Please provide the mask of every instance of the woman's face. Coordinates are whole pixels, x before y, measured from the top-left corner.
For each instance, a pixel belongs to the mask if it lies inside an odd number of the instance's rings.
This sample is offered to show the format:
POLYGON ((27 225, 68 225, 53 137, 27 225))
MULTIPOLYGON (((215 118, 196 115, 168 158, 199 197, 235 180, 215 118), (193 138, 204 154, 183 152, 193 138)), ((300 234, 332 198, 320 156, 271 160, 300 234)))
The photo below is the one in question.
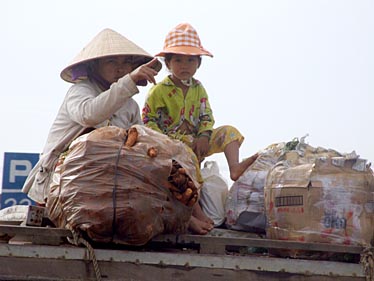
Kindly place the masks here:
POLYGON ((133 56, 112 56, 108 57, 99 59, 96 65, 96 72, 104 79, 111 84, 118 81, 120 78, 129 73, 133 70, 133 56))
POLYGON ((167 66, 168 68, 171 72, 174 77, 180 80, 187 80, 191 78, 196 72, 200 64, 200 60, 199 56, 187 55, 172 55, 171 59, 167 62, 167 66))

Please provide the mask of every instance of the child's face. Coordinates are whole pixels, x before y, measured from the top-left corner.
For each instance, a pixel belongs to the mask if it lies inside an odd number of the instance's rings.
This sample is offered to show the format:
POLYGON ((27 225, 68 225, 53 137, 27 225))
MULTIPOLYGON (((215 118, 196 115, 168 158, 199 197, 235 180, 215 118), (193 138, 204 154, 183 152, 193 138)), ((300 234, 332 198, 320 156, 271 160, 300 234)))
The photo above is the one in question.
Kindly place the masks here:
POLYGON ((106 80, 107 82, 112 83, 116 82, 119 79, 133 70, 133 60, 131 56, 114 56, 110 57, 99 59, 96 68, 96 70, 100 76, 106 80))
POLYGON ((174 77, 180 80, 187 80, 191 78, 196 72, 200 64, 200 60, 199 56, 187 55, 173 55, 170 60, 166 64, 168 68, 171 72, 174 77))

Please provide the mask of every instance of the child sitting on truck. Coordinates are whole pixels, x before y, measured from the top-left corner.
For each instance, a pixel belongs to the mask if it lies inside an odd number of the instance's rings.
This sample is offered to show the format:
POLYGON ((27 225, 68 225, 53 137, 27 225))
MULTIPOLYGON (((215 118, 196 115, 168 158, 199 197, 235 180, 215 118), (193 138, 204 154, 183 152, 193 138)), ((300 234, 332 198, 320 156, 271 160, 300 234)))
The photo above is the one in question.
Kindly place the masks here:
MULTIPOLYGON (((215 153, 224 152, 229 168, 231 179, 235 181, 257 159, 257 153, 239 163, 239 148, 244 138, 236 128, 229 125, 213 128, 214 119, 207 94, 202 84, 193 77, 201 63, 201 56, 206 55, 212 57, 211 53, 203 48, 198 35, 194 28, 188 23, 184 23, 177 26, 169 32, 165 40, 163 51, 156 55, 164 58, 164 62, 171 74, 161 82, 151 88, 146 100, 142 113, 142 118, 145 125, 153 129, 184 142, 194 151, 200 163, 207 157, 215 153)), ((199 233, 204 233, 211 228, 204 224, 212 222, 204 218, 203 214, 198 210, 197 218, 201 218, 201 222, 196 222, 195 231, 199 233)))

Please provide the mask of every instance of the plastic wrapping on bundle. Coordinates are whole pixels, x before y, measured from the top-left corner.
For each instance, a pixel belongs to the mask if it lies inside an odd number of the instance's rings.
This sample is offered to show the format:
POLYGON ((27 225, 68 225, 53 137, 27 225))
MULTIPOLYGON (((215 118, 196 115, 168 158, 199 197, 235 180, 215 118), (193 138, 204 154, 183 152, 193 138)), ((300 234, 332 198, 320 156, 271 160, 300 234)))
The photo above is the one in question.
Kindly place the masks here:
MULTIPOLYGON (((265 203, 268 226, 266 232, 268 238, 273 239, 352 245, 370 245, 374 231, 374 179, 370 164, 357 156, 345 155, 333 150, 312 147, 304 143, 295 150, 284 154, 279 162, 270 170, 266 179, 265 192, 265 203)), ((294 256, 300 255, 296 252, 284 251, 283 254, 294 256)))
POLYGON ((225 225, 230 229, 252 232, 265 232, 266 224, 266 219, 264 203, 264 190, 265 180, 268 172, 277 161, 283 151, 284 143, 277 143, 269 146, 259 153, 259 157, 255 161, 231 187, 225 204, 226 220, 225 225))
POLYGON ((225 179, 220 172, 218 164, 216 161, 206 161, 202 170, 201 171, 202 176, 204 180, 202 189, 201 190, 201 197, 199 202, 203 211, 207 216, 213 220, 215 228, 216 227, 220 226, 224 223, 226 215, 225 212, 225 203, 228 192, 228 185, 225 179))
POLYGON ((93 240, 99 242, 111 242, 123 244, 142 245, 158 234, 165 233, 182 233, 186 231, 192 208, 185 205, 178 201, 167 188, 173 160, 182 166, 196 187, 200 189, 200 184, 197 180, 196 159, 192 151, 182 143, 143 126, 135 125, 138 134, 135 145, 130 147, 126 146, 127 131, 117 127, 108 127, 100 128, 80 137, 73 142, 68 151, 55 170, 48 199, 47 206, 51 220, 59 227, 83 231, 93 240), (149 155, 149 148, 156 148, 157 156, 149 155))

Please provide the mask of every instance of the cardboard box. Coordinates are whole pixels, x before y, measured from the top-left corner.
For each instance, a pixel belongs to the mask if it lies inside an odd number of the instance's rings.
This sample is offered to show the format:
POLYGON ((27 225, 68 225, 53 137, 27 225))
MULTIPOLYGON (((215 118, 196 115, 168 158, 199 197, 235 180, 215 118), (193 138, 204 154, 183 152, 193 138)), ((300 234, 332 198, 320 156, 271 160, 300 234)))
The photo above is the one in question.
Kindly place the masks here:
POLYGON ((342 157, 328 157, 317 159, 311 163, 297 165, 297 161, 290 162, 286 160, 274 166, 267 176, 265 188, 265 207, 268 220, 267 237, 273 239, 353 245, 368 245, 372 241, 374 230, 374 186, 373 173, 368 164, 363 168, 358 169, 357 163, 359 159, 346 159, 342 157))

